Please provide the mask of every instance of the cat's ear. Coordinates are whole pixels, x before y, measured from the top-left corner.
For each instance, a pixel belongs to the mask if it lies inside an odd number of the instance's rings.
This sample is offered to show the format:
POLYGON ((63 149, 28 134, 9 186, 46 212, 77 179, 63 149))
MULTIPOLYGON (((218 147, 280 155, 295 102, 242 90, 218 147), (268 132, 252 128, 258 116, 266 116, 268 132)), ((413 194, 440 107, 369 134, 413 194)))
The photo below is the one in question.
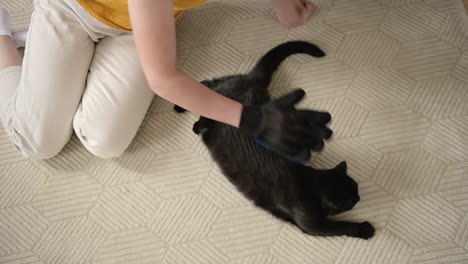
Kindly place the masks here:
POLYGON ((346 161, 343 161, 337 165, 334 169, 339 171, 346 172, 347 168, 347 165, 346 161))

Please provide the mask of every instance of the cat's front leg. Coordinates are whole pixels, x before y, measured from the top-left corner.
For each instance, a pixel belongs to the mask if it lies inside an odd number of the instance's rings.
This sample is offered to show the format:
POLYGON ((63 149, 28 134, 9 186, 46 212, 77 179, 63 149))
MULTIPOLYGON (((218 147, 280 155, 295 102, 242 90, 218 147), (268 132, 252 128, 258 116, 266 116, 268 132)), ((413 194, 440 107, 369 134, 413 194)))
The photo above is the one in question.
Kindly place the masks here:
POLYGON ((207 130, 213 125, 214 121, 210 119, 204 117, 200 117, 200 119, 196 122, 194 124, 192 129, 195 134, 201 134, 205 132, 207 130))
POLYGON ((299 228, 304 232, 311 235, 322 236, 339 236, 343 235, 353 237, 365 239, 369 239, 374 235, 375 231, 374 227, 368 222, 357 223, 353 222, 343 221, 338 221, 327 219, 319 222, 315 221, 309 221, 306 219, 297 220, 296 218, 296 222, 299 228))
POLYGON ((187 110, 177 105, 175 105, 174 108, 175 111, 179 113, 187 112, 185 111, 187 110))
POLYGON ((202 133, 202 132, 199 126, 200 125, 200 121, 198 121, 194 123, 192 129, 193 132, 198 135, 198 134, 202 133))

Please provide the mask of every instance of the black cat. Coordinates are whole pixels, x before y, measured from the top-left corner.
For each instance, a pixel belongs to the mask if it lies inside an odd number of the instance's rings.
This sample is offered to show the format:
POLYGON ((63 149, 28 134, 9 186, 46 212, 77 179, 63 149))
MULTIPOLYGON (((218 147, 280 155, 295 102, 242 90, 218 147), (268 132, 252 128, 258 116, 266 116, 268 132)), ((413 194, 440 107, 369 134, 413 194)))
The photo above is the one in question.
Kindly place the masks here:
MULTIPOLYGON (((336 214, 349 210, 360 200, 357 183, 346 174, 347 167, 346 162, 342 162, 334 168, 325 170, 317 169, 288 160, 263 147, 251 137, 247 137, 231 126, 201 117, 194 125, 193 131, 198 134, 202 133, 202 138, 216 163, 220 166, 224 174, 245 196, 254 201, 257 206, 264 209, 277 217, 293 224, 309 235, 329 236, 342 235, 367 239, 373 236, 374 232, 373 226, 367 222, 360 223, 330 220, 326 216, 336 214)), ((234 75, 201 82, 217 92, 246 105, 251 104, 262 104, 270 100, 267 90, 274 72, 283 60, 292 54, 303 53, 316 57, 325 56, 324 52, 314 45, 306 42, 295 41, 282 44, 274 48, 264 55, 250 73, 243 75, 234 75)), ((184 112, 183 108, 175 106, 176 112, 184 112)))

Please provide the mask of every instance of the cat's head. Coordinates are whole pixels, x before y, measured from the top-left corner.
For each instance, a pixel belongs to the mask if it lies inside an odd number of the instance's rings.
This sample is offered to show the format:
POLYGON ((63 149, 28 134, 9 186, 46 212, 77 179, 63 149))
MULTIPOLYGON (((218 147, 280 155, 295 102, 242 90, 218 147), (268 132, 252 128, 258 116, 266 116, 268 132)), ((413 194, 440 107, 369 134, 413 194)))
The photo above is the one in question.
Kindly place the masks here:
POLYGON ((347 175, 347 163, 344 161, 332 169, 326 170, 324 174, 317 179, 320 187, 320 200, 322 207, 328 215, 333 215, 352 209, 354 206, 360 199, 358 192, 358 185, 352 178, 347 175))

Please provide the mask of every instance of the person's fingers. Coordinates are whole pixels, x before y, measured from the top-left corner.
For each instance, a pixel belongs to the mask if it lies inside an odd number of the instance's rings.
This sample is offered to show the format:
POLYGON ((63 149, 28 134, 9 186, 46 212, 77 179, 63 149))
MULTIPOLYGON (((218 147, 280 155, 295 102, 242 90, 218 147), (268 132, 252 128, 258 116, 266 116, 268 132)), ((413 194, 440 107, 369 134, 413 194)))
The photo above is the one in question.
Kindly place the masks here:
POLYGON ((325 127, 326 128, 321 129, 321 130, 320 134, 321 138, 326 139, 330 139, 332 137, 333 133, 334 132, 330 129, 325 127))
POLYGON ((332 118, 330 113, 310 110, 295 110, 297 116, 299 120, 309 123, 313 125, 320 124, 324 125, 330 122, 332 118))
POLYGON ((320 151, 324 146, 323 139, 325 138, 322 136, 330 136, 325 130, 325 128, 321 128, 305 129, 301 127, 296 127, 294 128, 290 128, 284 132, 280 140, 281 143, 288 146, 292 146, 298 148, 304 148, 309 149, 315 151, 320 151))
POLYGON ((316 6, 312 3, 308 1, 303 1, 304 9, 309 12, 313 11, 313 10, 315 7, 316 6))
POLYGON ((291 108, 300 101, 302 100, 305 95, 305 91, 301 89, 297 89, 273 101, 273 104, 280 109, 287 109, 291 108))
POLYGON ((314 4, 310 3, 312 2, 307 2, 306 4, 305 2, 304 8, 303 8, 301 13, 301 18, 304 24, 305 24, 312 14, 315 8, 314 4))

